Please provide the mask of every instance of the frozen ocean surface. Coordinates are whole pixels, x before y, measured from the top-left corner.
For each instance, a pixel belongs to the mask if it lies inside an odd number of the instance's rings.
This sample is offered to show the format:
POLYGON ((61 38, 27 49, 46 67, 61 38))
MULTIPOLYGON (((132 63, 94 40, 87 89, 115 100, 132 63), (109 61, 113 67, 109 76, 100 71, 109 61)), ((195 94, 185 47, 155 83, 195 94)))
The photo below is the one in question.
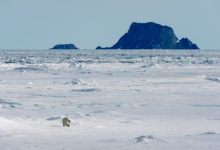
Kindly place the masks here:
POLYGON ((0 50, 0 150, 71 150, 75 149, 80 150, 143 150, 147 149, 162 150, 220 150, 220 51, 209 50, 197 50, 193 51, 185 50, 77 50, 71 51, 39 50, 0 50), (70 117, 71 123, 71 128, 62 128, 62 117, 70 117))

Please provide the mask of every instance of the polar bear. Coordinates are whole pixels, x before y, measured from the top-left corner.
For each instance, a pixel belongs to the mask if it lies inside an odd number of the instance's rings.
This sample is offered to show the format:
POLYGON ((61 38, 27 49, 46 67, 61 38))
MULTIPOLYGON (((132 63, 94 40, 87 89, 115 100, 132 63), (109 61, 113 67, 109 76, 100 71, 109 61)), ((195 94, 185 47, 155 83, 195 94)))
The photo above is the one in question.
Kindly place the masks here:
POLYGON ((63 127, 70 127, 70 122, 71 122, 69 118, 66 117, 62 119, 63 127))

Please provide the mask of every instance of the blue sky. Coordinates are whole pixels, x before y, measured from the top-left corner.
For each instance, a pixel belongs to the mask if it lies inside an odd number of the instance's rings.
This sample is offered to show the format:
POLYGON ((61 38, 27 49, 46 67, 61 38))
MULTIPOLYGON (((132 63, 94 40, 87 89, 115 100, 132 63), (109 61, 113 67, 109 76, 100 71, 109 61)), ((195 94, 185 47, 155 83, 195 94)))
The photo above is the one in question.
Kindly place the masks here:
POLYGON ((0 49, 47 49, 56 44, 63 43, 73 43, 78 47, 84 49, 93 49, 97 46, 112 46, 128 29, 132 22, 155 22, 164 25, 172 26, 178 38, 187 37, 202 49, 220 49, 220 8, 219 10, 220 0, 0 0, 0 49))

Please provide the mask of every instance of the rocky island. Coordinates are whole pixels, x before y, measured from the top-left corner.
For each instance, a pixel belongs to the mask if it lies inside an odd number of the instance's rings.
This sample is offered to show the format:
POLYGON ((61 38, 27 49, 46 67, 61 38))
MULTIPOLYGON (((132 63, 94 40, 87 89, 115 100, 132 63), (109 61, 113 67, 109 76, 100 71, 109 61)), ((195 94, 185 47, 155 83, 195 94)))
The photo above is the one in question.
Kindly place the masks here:
POLYGON ((73 44, 57 44, 59 45, 55 45, 52 49, 51 47, 52 50, 63 49, 70 49, 68 50, 75 49, 79 49, 73 44))
POLYGON ((197 45, 193 43, 187 38, 183 38, 179 40, 178 39, 175 34, 172 28, 168 26, 163 26, 159 24, 151 22, 147 23, 139 23, 133 22, 130 27, 127 33, 124 34, 119 40, 116 44, 111 47, 107 47, 103 48, 99 46, 95 49, 199 49, 197 45))

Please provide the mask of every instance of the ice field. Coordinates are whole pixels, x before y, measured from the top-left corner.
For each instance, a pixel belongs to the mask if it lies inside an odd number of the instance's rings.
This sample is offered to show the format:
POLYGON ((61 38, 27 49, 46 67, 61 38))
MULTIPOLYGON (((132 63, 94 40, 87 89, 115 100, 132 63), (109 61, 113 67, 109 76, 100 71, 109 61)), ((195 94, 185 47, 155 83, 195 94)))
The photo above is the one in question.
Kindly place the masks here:
POLYGON ((144 150, 148 149, 159 150, 220 150, 220 51, 208 50, 197 50, 193 51, 185 50, 83 50, 65 51, 43 50, 0 50, 0 150, 7 150, 120 150, 144 150), (72 125, 68 128, 62 128, 62 117, 69 117, 72 125))

